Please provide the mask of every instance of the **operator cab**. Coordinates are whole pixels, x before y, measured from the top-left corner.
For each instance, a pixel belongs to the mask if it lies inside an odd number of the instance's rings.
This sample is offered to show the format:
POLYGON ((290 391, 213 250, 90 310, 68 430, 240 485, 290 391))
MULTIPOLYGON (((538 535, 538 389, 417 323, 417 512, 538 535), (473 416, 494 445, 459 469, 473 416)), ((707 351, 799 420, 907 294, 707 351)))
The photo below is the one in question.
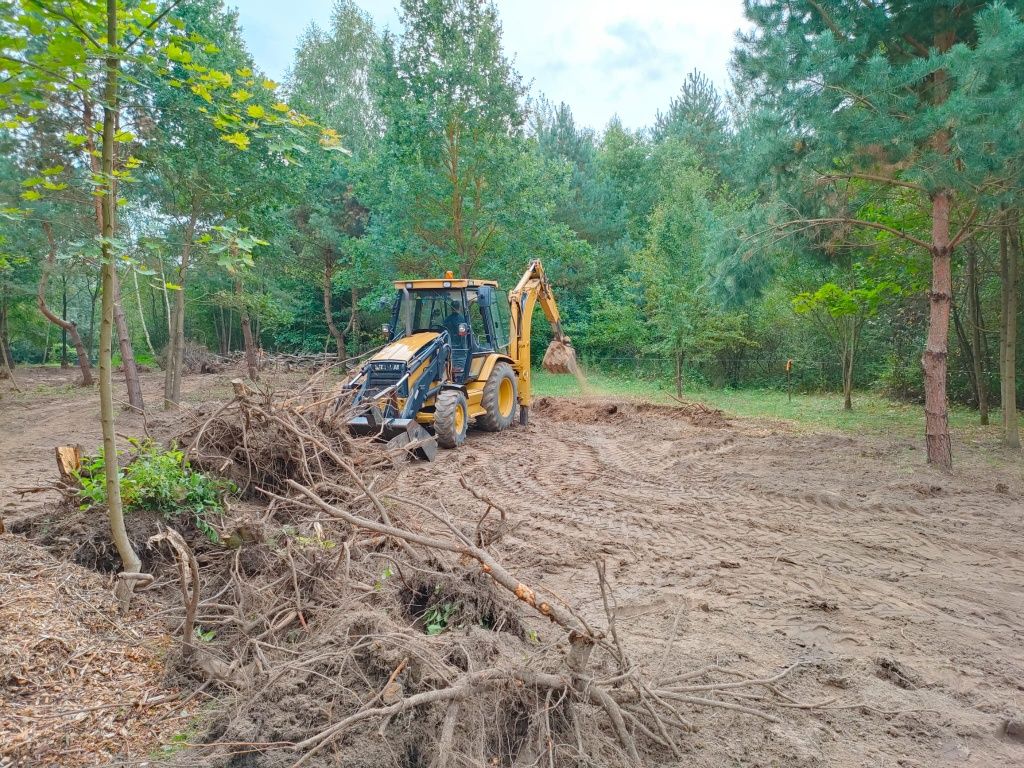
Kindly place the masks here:
POLYGON ((474 379, 481 368, 473 363, 493 352, 508 354, 509 312, 507 294, 493 281, 454 279, 449 271, 443 280, 420 280, 395 282, 398 292, 393 305, 391 323, 383 327, 388 341, 392 342, 420 332, 444 333, 451 350, 452 382, 464 384, 474 379))

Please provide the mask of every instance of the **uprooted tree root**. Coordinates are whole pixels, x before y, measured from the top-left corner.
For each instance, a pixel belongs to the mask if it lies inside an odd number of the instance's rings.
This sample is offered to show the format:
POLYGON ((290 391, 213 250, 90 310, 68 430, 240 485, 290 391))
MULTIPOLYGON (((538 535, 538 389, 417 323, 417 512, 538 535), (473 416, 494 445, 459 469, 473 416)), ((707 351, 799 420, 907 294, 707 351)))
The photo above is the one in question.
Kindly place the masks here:
POLYGON ((184 437, 194 461, 234 478, 249 494, 265 496, 267 507, 234 522, 234 549, 205 553, 201 572, 179 537, 163 537, 175 549, 183 601, 182 624, 187 630, 179 670, 232 692, 194 748, 178 758, 178 764, 247 766, 626 765, 681 759, 692 707, 716 707, 775 722, 764 702, 769 699, 800 707, 774 686, 800 664, 767 678, 742 678, 715 668, 675 671, 656 679, 628 658, 616 630, 614 600, 599 562, 595 581, 605 608, 602 628, 591 626, 570 606, 537 585, 526 584, 501 564, 501 538, 512 514, 501 508, 499 524, 489 514, 496 503, 476 490, 477 508, 452 514, 441 499, 399 497, 389 487, 392 456, 379 444, 350 438, 342 429, 346 410, 330 393, 312 390, 288 397, 252 394, 238 384, 234 400, 196 423, 184 437), (541 633, 526 629, 530 612, 551 622, 541 633))

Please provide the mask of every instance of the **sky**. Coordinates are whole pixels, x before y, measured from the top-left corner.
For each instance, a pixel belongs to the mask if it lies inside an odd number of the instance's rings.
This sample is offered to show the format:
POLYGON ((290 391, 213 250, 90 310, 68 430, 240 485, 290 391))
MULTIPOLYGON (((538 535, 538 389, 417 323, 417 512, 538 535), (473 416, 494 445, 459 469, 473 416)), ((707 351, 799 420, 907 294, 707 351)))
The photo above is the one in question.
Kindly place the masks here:
MULTIPOLYGON (((504 30, 504 49, 535 95, 542 94, 555 103, 567 102, 578 123, 600 129, 616 114, 629 129, 650 125, 680 88, 686 73, 698 68, 724 90, 728 83, 727 67, 737 30, 744 25, 741 0, 496 0, 504 30)), ((281 81, 289 65, 299 36, 312 20, 326 26, 334 0, 228 0, 239 12, 244 37, 258 65, 271 77, 281 81)), ((379 29, 400 30, 396 0, 356 0, 373 18, 379 29)))

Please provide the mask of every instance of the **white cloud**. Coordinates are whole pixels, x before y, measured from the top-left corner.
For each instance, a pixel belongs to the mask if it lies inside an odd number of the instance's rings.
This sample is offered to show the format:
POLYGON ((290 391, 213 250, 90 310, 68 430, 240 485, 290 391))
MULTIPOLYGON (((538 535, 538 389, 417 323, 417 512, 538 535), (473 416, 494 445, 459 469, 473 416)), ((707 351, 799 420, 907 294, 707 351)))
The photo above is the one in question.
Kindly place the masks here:
MULTIPOLYGON (((579 122, 601 129, 615 113, 630 127, 648 126, 678 91, 687 72, 700 68, 722 89, 728 84, 727 68, 736 30, 743 26, 742 0, 557 0, 497 0, 504 28, 504 47, 535 93, 543 93, 553 101, 569 103, 579 122)), ((328 21, 332 0, 288 0, 286 15, 279 0, 239 0, 240 20, 257 62, 273 77, 280 77, 290 61, 296 38, 311 20, 328 21)), ((361 3, 380 27, 398 27, 394 0, 369 0, 361 3)))

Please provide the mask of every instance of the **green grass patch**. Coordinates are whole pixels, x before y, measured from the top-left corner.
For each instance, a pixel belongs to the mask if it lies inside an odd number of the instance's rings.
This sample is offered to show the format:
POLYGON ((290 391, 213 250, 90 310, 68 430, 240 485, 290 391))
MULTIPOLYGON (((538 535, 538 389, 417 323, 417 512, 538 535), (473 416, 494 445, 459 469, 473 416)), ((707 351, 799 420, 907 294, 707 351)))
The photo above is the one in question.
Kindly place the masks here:
MULTIPOLYGON (((684 390, 684 400, 702 402, 737 417, 774 419, 815 430, 844 431, 918 437, 923 434, 923 405, 897 402, 870 391, 855 391, 852 411, 844 411, 842 395, 838 393, 793 393, 791 401, 784 391, 768 389, 728 389, 697 388, 684 390)), ((668 383, 587 371, 590 395, 632 398, 650 402, 674 404, 674 388, 668 383)), ((977 411, 954 406, 950 412, 951 429, 965 439, 1000 440, 999 413, 996 409, 990 415, 991 424, 986 427, 979 426, 977 411)), ((574 377, 535 370, 532 376, 535 396, 578 397, 585 394, 574 377)))

